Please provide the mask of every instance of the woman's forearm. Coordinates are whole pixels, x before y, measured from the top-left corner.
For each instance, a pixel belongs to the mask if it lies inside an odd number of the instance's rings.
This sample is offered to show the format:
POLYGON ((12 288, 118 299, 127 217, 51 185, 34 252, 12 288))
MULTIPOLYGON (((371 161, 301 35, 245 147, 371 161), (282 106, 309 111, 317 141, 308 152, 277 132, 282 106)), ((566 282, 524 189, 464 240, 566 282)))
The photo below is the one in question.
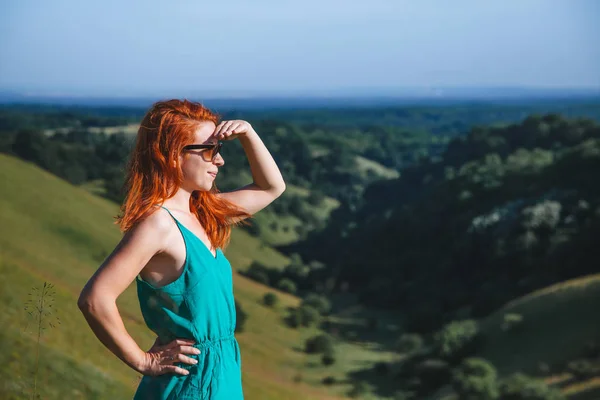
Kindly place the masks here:
POLYGON ((275 161, 259 136, 252 128, 249 132, 239 138, 240 141, 247 156, 251 171, 252 176, 255 184, 264 190, 284 191, 285 187, 285 183, 281 173, 275 161))
POLYGON ((89 300, 85 298, 81 298, 78 305, 92 330, 99 340, 112 352, 130 367, 138 372, 142 372, 145 353, 137 344, 127 331, 119 312, 115 301, 111 300, 89 300))

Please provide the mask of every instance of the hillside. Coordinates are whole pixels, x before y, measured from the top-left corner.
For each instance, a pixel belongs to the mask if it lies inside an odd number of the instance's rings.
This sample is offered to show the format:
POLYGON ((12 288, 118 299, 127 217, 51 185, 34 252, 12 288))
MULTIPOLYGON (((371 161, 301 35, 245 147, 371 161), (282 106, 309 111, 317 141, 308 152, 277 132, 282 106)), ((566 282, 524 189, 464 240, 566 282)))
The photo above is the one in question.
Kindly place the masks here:
POLYGON ((576 379, 573 374, 564 372, 565 362, 578 355, 584 356, 590 345, 597 342, 600 337, 600 320, 597 315, 600 308, 600 273, 559 283, 534 292, 507 304, 482 322, 482 329, 487 338, 485 346, 480 355, 491 361, 498 369, 499 373, 504 374, 519 370, 538 375, 545 376, 546 381, 559 385, 568 394, 579 399, 600 399, 600 382, 599 378, 576 379), (508 332, 503 331, 502 326, 506 314, 517 314, 523 318, 519 328, 508 332))
MULTIPOLYGON (((131 397, 139 377, 109 353, 93 335, 76 306, 76 300, 80 289, 120 238, 118 228, 110 222, 118 210, 116 205, 72 185, 30 164, 5 155, 0 155, 0 179, 3 183, 3 195, 0 201, 0 224, 3 228, 0 234, 0 300, 3 307, 0 322, 5 328, 1 332, 0 373, 5 379, 0 382, 0 398, 19 398, 32 380, 35 355, 36 326, 24 311, 24 305, 33 287, 40 287, 46 281, 56 285, 55 314, 47 317, 50 323, 58 316, 61 323, 54 328, 49 327, 42 336, 38 386, 45 399, 83 398, 98 399, 131 397)), ((304 360, 304 353, 293 350, 300 345, 306 332, 285 327, 281 320, 285 307, 297 305, 299 299, 279 292, 280 306, 273 311, 258 303, 267 288, 234 273, 235 296, 249 316, 243 332, 238 334, 243 358, 243 378, 248 398, 273 399, 321 399, 330 398, 324 393, 302 383, 293 383, 292 377, 304 360)), ((236 231, 231 246, 225 251, 233 265, 241 268, 253 258, 269 264, 284 263, 285 258, 268 249, 262 248, 244 232, 236 231)), ((127 327, 134 338, 148 348, 154 340, 143 324, 132 285, 118 300, 127 327)))

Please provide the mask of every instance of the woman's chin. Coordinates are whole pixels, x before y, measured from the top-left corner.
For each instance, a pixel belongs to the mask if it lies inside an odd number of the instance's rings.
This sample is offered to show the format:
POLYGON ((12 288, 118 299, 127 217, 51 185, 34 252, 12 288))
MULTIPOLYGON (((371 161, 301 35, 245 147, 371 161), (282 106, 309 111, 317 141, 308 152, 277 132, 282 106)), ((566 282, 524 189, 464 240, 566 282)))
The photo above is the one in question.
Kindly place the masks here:
POLYGON ((213 182, 207 183, 209 182, 202 184, 198 185, 196 190, 201 191, 209 191, 211 190, 213 186, 213 182))

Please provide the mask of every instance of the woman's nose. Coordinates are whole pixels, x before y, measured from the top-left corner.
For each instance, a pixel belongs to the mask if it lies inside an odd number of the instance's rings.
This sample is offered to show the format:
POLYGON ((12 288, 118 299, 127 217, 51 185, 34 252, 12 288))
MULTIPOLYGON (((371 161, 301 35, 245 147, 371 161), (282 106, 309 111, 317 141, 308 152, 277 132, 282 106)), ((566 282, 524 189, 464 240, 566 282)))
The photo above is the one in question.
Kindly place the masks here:
POLYGON ((225 162, 224 159, 220 153, 215 157, 214 162, 214 164, 218 166, 220 166, 224 165, 225 162))

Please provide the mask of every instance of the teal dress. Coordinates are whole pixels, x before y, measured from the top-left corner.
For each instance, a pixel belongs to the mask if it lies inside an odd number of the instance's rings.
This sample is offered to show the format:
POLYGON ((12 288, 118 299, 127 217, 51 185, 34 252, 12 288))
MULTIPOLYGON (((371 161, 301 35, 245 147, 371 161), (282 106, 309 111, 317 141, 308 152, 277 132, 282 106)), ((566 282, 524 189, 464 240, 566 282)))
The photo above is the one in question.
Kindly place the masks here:
POLYGON ((157 376, 144 376, 137 389, 134 400, 164 400, 185 399, 236 400, 243 399, 240 349, 234 334, 236 319, 231 265, 221 250, 217 249, 215 257, 202 241, 175 218, 167 208, 163 207, 172 216, 182 235, 186 248, 186 258, 181 275, 173 282, 161 287, 155 287, 138 276, 136 282, 141 311, 148 327, 155 332, 161 343, 165 344, 177 338, 193 339, 201 351, 200 355, 186 354, 199 362, 194 365, 179 363, 175 364, 189 371, 189 375, 170 373, 157 376))

